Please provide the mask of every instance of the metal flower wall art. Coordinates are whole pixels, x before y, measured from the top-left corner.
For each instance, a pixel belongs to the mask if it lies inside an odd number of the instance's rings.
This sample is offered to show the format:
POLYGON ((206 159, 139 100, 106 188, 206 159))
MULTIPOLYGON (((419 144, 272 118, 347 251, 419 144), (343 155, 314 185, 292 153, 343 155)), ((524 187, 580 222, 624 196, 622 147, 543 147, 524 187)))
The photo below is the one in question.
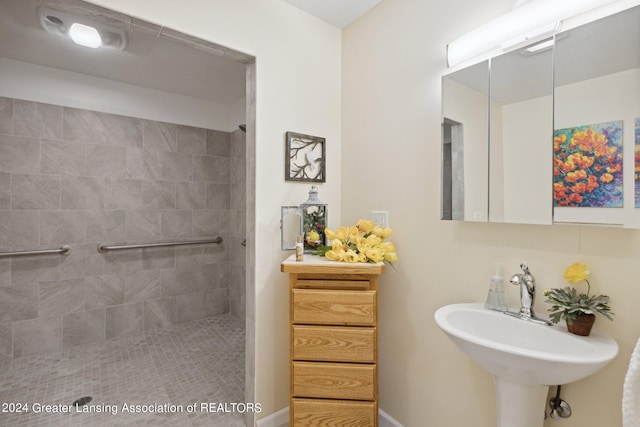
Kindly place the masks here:
POLYGON ((569 207, 599 207, 618 208, 623 206, 623 168, 622 121, 608 122, 556 130, 554 136, 553 192, 554 206, 569 207))

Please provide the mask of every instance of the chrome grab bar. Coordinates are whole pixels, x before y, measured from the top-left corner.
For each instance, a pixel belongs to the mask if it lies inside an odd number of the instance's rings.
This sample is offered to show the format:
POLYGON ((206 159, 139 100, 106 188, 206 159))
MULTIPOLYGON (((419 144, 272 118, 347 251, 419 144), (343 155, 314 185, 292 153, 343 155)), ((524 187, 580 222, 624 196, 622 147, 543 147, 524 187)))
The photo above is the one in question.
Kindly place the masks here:
POLYGON ((98 244, 98 252, 105 253, 109 251, 142 248, 163 247, 178 246, 187 245, 210 244, 220 244, 224 241, 222 237, 218 236, 217 238, 206 240, 183 241, 173 242, 163 242, 142 244, 124 245, 115 245, 111 246, 104 244, 98 244))
POLYGON ((6 252, 0 253, 0 257, 11 257, 20 256, 37 255, 54 254, 65 255, 69 255, 71 251, 70 247, 65 245, 57 249, 35 250, 28 251, 24 251, 6 252))

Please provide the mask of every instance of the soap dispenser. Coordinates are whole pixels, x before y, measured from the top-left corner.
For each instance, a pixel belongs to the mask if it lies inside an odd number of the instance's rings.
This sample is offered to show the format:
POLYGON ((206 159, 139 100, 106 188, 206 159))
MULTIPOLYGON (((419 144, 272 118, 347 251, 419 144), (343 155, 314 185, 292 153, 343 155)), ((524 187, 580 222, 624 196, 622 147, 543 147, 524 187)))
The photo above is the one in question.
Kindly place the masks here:
POLYGON ((490 278, 489 289, 485 305, 485 307, 489 309, 503 312, 508 311, 508 307, 506 297, 504 286, 504 281, 501 273, 502 265, 498 263, 496 266, 495 274, 490 278))

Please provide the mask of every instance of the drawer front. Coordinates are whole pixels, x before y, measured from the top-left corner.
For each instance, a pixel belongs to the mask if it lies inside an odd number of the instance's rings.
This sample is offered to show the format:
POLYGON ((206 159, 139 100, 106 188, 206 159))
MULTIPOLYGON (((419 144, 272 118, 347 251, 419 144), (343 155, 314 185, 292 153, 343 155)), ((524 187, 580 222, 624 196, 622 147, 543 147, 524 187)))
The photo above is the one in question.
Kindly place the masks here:
POLYGON ((297 324, 351 325, 368 326, 374 326, 376 322, 376 291, 336 290, 292 289, 292 323, 297 324))
POLYGON ((292 332, 293 346, 293 359, 298 360, 321 361, 349 362, 372 363, 376 362, 376 328, 316 326, 293 326, 292 332))
POLYGON ((378 425, 377 414, 377 406, 375 402, 363 402, 331 401, 302 399, 292 399, 292 415, 291 417, 292 425, 296 427, 319 427, 330 426, 353 427, 374 427, 378 425))
POLYGON ((375 385, 377 376, 376 365, 365 365, 332 363, 292 362, 293 396, 298 397, 328 398, 333 399, 376 400, 377 392, 375 385))

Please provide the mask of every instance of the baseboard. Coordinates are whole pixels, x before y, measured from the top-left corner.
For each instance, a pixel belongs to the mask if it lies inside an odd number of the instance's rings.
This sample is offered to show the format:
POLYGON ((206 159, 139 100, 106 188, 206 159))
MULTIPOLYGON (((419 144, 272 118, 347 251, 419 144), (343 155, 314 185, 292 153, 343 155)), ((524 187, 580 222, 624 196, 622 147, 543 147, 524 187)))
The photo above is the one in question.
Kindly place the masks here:
POLYGON ((286 407, 263 418, 259 419, 256 423, 256 427, 287 427, 289 420, 289 409, 290 408, 286 407))
MULTIPOLYGON (((289 417, 289 408, 286 407, 261 419, 256 422, 256 427, 288 427, 289 417)), ((379 418, 379 427, 405 427, 398 422, 380 408, 378 412, 379 418)))

